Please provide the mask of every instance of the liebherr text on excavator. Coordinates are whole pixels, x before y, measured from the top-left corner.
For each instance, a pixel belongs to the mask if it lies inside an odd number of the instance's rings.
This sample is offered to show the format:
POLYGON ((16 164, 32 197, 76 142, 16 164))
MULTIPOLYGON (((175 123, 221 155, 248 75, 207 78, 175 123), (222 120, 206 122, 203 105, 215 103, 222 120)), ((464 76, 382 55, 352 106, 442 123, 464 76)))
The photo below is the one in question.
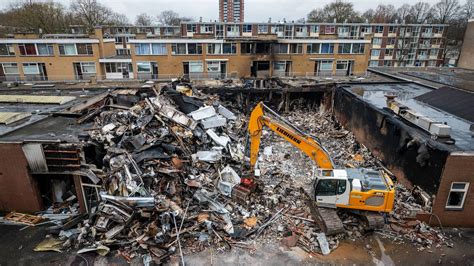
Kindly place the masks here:
MULTIPOLYGON (((250 139, 250 169, 253 173, 258 157, 263 127, 267 127, 309 156, 318 166, 317 174, 310 188, 303 189, 313 216, 326 234, 335 234, 343 231, 343 225, 335 210, 339 208, 349 210, 363 217, 367 223, 369 229, 374 229, 383 226, 384 222, 383 217, 380 213, 389 213, 393 208, 395 194, 393 182, 385 172, 376 170, 359 168, 335 169, 334 164, 327 150, 323 147, 318 139, 305 133, 281 117, 261 102, 253 110, 250 117, 248 128, 250 139), (269 113, 273 117, 267 116, 265 112, 269 113)), ((255 183, 253 177, 242 178, 242 186, 252 189, 255 183)))

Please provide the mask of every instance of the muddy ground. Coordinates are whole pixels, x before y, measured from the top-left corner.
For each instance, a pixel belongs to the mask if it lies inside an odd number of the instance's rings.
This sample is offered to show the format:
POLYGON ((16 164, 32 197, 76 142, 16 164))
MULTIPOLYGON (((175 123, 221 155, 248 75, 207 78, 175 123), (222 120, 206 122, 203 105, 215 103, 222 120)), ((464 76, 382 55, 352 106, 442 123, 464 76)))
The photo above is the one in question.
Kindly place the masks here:
MULTIPOLYGON (((208 249, 203 252, 186 256, 185 261, 187 265, 286 265, 304 264, 303 265, 324 263, 333 264, 390 265, 474 265, 474 229, 449 229, 448 233, 454 235, 454 248, 443 247, 419 252, 410 244, 393 244, 392 239, 387 239, 375 232, 354 242, 347 240, 342 241, 337 249, 327 256, 318 255, 312 257, 300 249, 286 250, 277 243, 262 246, 255 242, 255 250, 234 249, 228 252, 223 252, 213 249, 208 249)), ((53 252, 33 252, 34 247, 43 240, 46 233, 44 227, 30 228, 19 231, 23 226, 0 225, 0 265, 105 265, 109 264, 124 265, 129 264, 113 250, 104 258, 93 253, 77 255, 73 250, 61 253, 53 252)), ((171 259, 170 264, 178 265, 180 257, 176 256, 171 259)), ((134 259, 131 264, 136 265, 143 264, 142 259, 134 259)))

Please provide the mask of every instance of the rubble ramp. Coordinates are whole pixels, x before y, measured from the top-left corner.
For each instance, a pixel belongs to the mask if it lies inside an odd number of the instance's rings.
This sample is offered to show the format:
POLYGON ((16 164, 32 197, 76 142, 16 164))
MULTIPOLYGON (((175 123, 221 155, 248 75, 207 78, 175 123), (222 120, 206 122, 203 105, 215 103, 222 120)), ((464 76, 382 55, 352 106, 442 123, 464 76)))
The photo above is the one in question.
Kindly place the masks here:
POLYGON ((344 232, 344 227, 342 222, 337 213, 336 209, 320 207, 316 206, 316 205, 309 195, 301 187, 301 191, 305 196, 307 205, 310 209, 312 217, 316 222, 322 231, 327 235, 335 235, 344 232))

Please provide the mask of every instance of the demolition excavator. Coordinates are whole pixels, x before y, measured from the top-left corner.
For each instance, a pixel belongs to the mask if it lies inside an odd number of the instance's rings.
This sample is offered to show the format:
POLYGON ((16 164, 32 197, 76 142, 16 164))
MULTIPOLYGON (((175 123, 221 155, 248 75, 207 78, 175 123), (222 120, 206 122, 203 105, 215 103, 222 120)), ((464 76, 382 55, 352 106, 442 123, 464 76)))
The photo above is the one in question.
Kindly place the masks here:
MULTIPOLYGON (((328 235, 344 232, 343 224, 337 213, 337 210, 349 211, 358 215, 364 220, 367 229, 376 229, 384 226, 384 218, 382 214, 392 212, 395 194, 394 185, 390 177, 382 170, 360 168, 336 169, 328 152, 323 146, 318 138, 308 135, 272 110, 261 102, 252 110, 248 126, 250 141, 250 169, 253 174, 258 157, 263 127, 267 127, 310 157, 318 166, 316 175, 310 188, 302 188, 302 192, 306 197, 313 217, 321 229, 328 235)), ((240 187, 251 189, 255 187, 255 178, 253 177, 243 178, 240 187)))

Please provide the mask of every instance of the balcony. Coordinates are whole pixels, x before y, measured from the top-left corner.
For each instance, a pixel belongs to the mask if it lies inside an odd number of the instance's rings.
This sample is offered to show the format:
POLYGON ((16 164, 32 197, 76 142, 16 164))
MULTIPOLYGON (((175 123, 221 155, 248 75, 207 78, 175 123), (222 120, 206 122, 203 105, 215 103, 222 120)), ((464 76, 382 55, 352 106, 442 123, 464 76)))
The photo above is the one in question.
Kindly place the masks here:
POLYGON ((423 33, 422 34, 422 38, 432 38, 433 36, 433 34, 429 32, 425 32, 423 33))
POLYGON ((397 33, 388 33, 388 37, 396 37, 397 35, 397 33))
POLYGON ((319 37, 319 32, 310 32, 309 36, 312 37, 317 37, 315 38, 319 37))
POLYGON ((371 56, 370 59, 373 60, 379 60, 379 57, 381 56, 371 56))
POLYGON ((231 31, 227 31, 226 33, 226 37, 232 37, 230 38, 235 37, 239 37, 240 35, 240 33, 238 32, 231 31))
POLYGON ((433 44, 432 46, 431 44, 431 48, 441 48, 441 45, 437 44, 433 44))
POLYGON ((338 37, 341 38, 348 38, 350 36, 349 33, 350 32, 340 32, 339 34, 338 32, 338 37))
POLYGON ((245 32, 241 35, 244 37, 252 37, 252 32, 245 32))
POLYGON ((443 36, 443 34, 441 33, 437 33, 433 34, 433 37, 436 38, 442 38, 443 36))
POLYGON ((296 32, 296 37, 299 38, 303 38, 308 37, 308 32, 296 32))
POLYGON ((437 60, 438 58, 438 56, 436 55, 430 55, 429 58, 431 60, 437 60))
POLYGON ((383 33, 374 33, 374 37, 383 37, 383 33))
POLYGON ((373 44, 372 47, 373 49, 377 49, 381 48, 381 45, 379 44, 373 44))
POLYGON ((387 44, 386 47, 386 49, 394 49, 395 47, 395 45, 393 44, 387 44))

